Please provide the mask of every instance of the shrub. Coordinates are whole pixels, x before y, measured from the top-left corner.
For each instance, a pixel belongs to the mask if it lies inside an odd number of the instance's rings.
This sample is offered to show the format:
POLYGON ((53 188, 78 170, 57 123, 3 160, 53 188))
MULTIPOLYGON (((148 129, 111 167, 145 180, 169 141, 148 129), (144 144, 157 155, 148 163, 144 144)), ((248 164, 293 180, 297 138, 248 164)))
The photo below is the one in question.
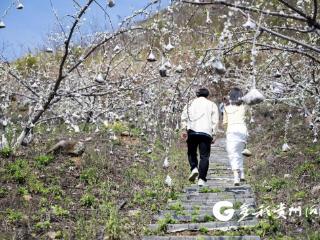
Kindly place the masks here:
POLYGON ((29 194, 28 189, 25 187, 19 187, 18 189, 18 193, 22 195, 22 196, 27 195, 29 194))
POLYGON ((160 219, 157 223, 158 223, 158 231, 165 231, 167 229, 167 225, 169 224, 173 224, 177 223, 176 220, 174 220, 170 214, 166 214, 164 218, 160 219))
POLYGON ((30 191, 31 192, 36 193, 40 193, 47 194, 49 191, 40 180, 37 179, 35 175, 31 175, 31 177, 29 177, 28 182, 28 187, 30 191))
POLYGON ((7 167, 7 171, 13 180, 17 181, 19 183, 23 183, 27 180, 26 179, 30 172, 30 170, 28 162, 25 160, 19 159, 12 163, 10 163, 7 167))
POLYGON ((19 211, 12 209, 7 209, 7 217, 8 221, 13 222, 17 222, 21 220, 23 216, 23 214, 19 211))
POLYGON ((202 227, 198 230, 203 234, 207 234, 209 231, 206 227, 202 227))
POLYGON ((115 206, 111 207, 108 218, 106 224, 106 233, 108 237, 108 239, 121 239, 121 235, 122 231, 120 218, 119 217, 118 212, 115 206))
POLYGON ((80 175, 80 180, 81 180, 89 184, 93 184, 97 182, 97 169, 95 168, 90 168, 83 170, 80 175))
POLYGON ((273 190, 278 190, 284 187, 285 187, 285 186, 287 182, 285 180, 275 177, 273 177, 270 181, 270 186, 271 186, 273 190))
POLYGON ((114 132, 118 134, 123 133, 121 132, 127 131, 129 130, 127 126, 126 127, 125 123, 118 121, 116 121, 111 127, 113 131, 114 132))
POLYGON ((10 147, 3 147, 0 151, 0 155, 5 158, 7 158, 11 156, 13 152, 13 149, 10 147))
POLYGON ((61 206, 55 205, 51 207, 52 211, 52 212, 54 215, 62 217, 67 216, 69 215, 69 211, 64 209, 61 206))
POLYGON ((35 224, 35 229, 39 231, 41 231, 48 230, 51 226, 50 221, 48 220, 44 221, 42 221, 35 224))
POLYGON ((83 195, 80 200, 81 205, 85 206, 86 207, 90 207, 94 205, 96 200, 96 199, 92 194, 88 193, 87 193, 83 195))
POLYGON ((2 187, 0 187, 0 198, 2 198, 6 197, 7 193, 8 195, 8 190, 6 188, 2 187))
POLYGON ((55 159, 54 158, 52 155, 41 155, 35 158, 35 159, 37 166, 46 166, 55 159))

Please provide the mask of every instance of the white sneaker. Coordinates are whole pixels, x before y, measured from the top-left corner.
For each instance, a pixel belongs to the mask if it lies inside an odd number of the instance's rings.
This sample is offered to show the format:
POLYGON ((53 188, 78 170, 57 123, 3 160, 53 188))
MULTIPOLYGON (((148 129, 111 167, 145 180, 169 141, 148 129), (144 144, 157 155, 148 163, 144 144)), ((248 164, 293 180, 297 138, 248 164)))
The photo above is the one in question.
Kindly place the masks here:
POLYGON ((198 181, 198 186, 202 187, 206 185, 204 180, 200 179, 198 181))
POLYGON ((240 184, 240 174, 238 170, 234 170, 236 171, 233 171, 234 175, 234 184, 235 186, 239 186, 240 184))
POLYGON ((198 177, 199 173, 198 169, 196 168, 194 168, 189 176, 189 181, 193 181, 192 182, 198 177))

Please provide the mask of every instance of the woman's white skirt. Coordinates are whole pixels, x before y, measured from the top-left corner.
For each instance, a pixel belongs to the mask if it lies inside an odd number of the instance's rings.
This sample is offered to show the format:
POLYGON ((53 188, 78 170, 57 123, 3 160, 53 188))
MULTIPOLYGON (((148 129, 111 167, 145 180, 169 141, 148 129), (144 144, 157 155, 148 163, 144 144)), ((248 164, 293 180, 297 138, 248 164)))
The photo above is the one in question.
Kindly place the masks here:
POLYGON ((246 145, 248 134, 246 128, 245 131, 231 132, 227 132, 226 139, 227 140, 226 144, 226 148, 228 155, 228 156, 232 170, 236 170, 238 169, 243 170, 243 165, 244 157, 242 153, 246 145))

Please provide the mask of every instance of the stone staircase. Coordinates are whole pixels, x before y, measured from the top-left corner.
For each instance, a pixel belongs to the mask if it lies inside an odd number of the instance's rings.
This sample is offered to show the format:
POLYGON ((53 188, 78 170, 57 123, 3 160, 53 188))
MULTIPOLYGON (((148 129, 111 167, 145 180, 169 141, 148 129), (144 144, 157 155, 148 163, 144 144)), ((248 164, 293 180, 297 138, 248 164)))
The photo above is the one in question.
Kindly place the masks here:
POLYGON ((248 216, 240 221, 238 221, 243 215, 240 208, 245 202, 250 210, 256 207, 254 194, 249 184, 242 184, 239 186, 233 186, 233 174, 230 167, 225 147, 225 139, 218 139, 213 146, 212 144, 207 186, 199 188, 195 183, 185 188, 184 192, 179 199, 168 203, 167 209, 159 212, 154 218, 155 223, 148 226, 151 231, 156 232, 159 228, 158 220, 169 218, 171 223, 166 224, 165 236, 145 236, 142 240, 235 240, 259 240, 261 237, 255 236, 209 236, 206 232, 217 230, 226 231, 237 229, 240 227, 255 227, 258 223, 258 219, 252 216, 248 216), (214 204, 221 201, 228 201, 233 203, 233 208, 235 212, 231 220, 226 222, 215 218, 212 211, 214 204))

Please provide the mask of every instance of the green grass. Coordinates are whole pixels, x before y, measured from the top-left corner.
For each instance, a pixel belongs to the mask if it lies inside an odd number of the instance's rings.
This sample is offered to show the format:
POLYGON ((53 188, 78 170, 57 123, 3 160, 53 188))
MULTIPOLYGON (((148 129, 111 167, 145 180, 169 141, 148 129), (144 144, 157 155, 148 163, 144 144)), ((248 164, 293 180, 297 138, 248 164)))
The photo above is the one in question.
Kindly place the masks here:
POLYGON ((208 215, 207 213, 204 217, 204 222, 210 222, 215 220, 214 216, 212 215, 208 215))
POLYGON ((50 163, 54 160, 54 156, 52 155, 39 155, 41 156, 37 156, 35 159, 36 164, 38 167, 50 165, 48 164, 50 163))
POLYGON ((178 201, 174 204, 170 205, 169 209, 175 211, 176 214, 180 214, 185 210, 181 202, 182 201, 178 201))
POLYGON ((177 223, 176 220, 174 220, 170 214, 166 214, 165 217, 159 220, 158 219, 157 225, 158 223, 158 229, 156 229, 160 232, 165 232, 167 228, 168 223, 169 224, 173 224, 177 223))
POLYGON ((56 216, 60 217, 64 217, 69 216, 69 211, 65 209, 58 205, 55 205, 51 206, 52 213, 56 216))
POLYGON ((9 163, 6 169, 11 179, 12 179, 19 183, 23 183, 26 182, 27 177, 29 176, 30 170, 29 164, 27 160, 19 159, 12 163, 9 163))
POLYGON ((273 190, 279 190, 286 187, 287 183, 288 182, 283 179, 276 177, 272 177, 269 182, 269 184, 273 190))
POLYGON ((23 217, 23 213, 17 210, 15 210, 10 208, 6 210, 7 214, 7 217, 6 217, 9 222, 13 222, 14 223, 20 221, 23 217))
POLYGON ((4 157, 2 158, 7 158, 11 156, 13 152, 13 149, 11 147, 5 146, 7 147, 2 147, 4 148, 0 149, 0 156, 4 157))
POLYGON ((204 187, 202 188, 201 188, 199 192, 202 193, 217 193, 222 192, 222 190, 218 188, 214 188, 204 187))
POLYGON ((7 196, 8 192, 8 190, 4 187, 1 186, 0 189, 0 198, 3 198, 7 196))
POLYGON ((205 227, 201 227, 199 230, 199 232, 203 234, 206 234, 210 231, 205 227))
POLYGON ((35 224, 35 226, 34 226, 37 231, 44 231, 50 229, 51 225, 50 221, 48 220, 44 221, 42 221, 35 224))
POLYGON ((94 197, 95 196, 89 193, 86 193, 81 197, 80 202, 81 204, 86 207, 90 207, 94 206, 94 205, 96 202, 96 198, 94 197))
POLYGON ((98 179, 98 172, 97 168, 93 167, 90 168, 86 169, 85 169, 81 172, 80 176, 80 180, 84 181, 86 183, 91 185, 96 183, 98 179))

